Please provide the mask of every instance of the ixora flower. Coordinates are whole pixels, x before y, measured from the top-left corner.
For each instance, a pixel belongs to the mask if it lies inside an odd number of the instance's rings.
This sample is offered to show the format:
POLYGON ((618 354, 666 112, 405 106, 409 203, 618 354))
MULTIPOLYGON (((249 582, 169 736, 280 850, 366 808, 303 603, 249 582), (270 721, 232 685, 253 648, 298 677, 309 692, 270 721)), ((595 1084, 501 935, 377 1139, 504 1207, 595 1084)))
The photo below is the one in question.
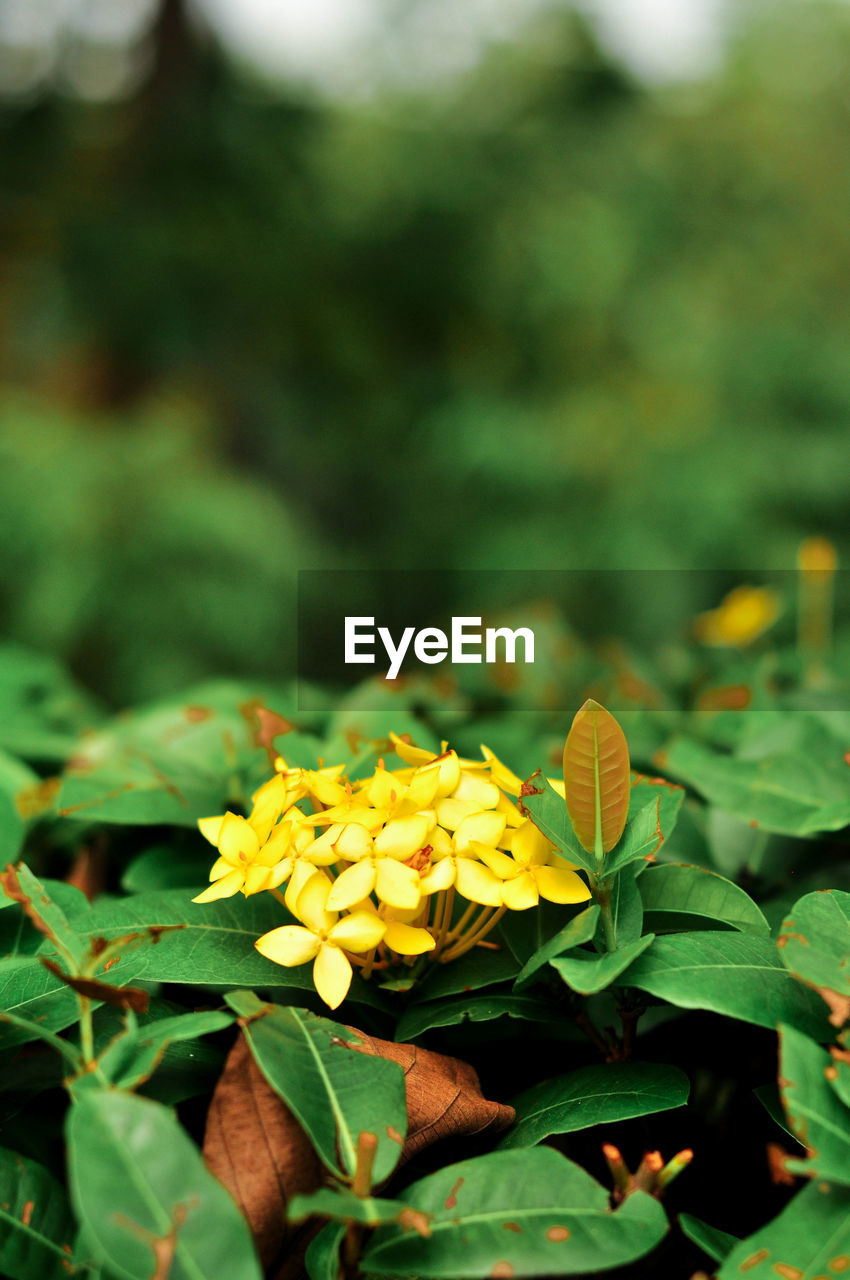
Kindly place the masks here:
POLYGON ((297 897, 295 912, 302 924, 280 926, 261 936, 255 943, 256 949, 274 962, 287 967, 297 966, 313 960, 313 979, 318 995, 333 1009, 337 1008, 347 995, 353 975, 353 967, 345 951, 356 954, 372 951, 383 939, 387 926, 376 912, 364 910, 353 912, 342 919, 327 907, 332 885, 328 877, 320 871, 310 877, 297 897))
POLYGON ((289 967, 312 962, 316 991, 334 1009, 346 997, 355 967, 367 978, 377 971, 451 961, 475 947, 501 945, 486 939, 507 910, 528 910, 542 898, 558 904, 581 903, 591 895, 586 882, 520 810, 521 780, 483 745, 481 761, 465 760, 444 744, 437 754, 390 735, 403 766, 390 770, 383 759, 365 779, 347 779, 343 766, 324 766, 316 770, 290 768, 281 758, 275 762, 276 774, 253 795, 253 808, 247 818, 231 813, 199 821, 200 830, 218 851, 208 886, 194 901, 207 902, 237 894, 271 893, 296 918, 265 933, 255 945, 271 961, 289 967))

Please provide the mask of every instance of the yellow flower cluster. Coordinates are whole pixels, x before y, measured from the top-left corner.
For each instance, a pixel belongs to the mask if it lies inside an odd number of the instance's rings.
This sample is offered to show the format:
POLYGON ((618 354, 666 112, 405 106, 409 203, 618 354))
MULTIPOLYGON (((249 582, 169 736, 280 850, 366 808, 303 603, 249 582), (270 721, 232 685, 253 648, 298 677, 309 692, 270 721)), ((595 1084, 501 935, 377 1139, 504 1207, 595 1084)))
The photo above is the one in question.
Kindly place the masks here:
POLYGON ((332 1009, 346 997, 356 965, 364 977, 424 954, 446 963, 481 943, 506 911, 534 908, 541 898, 561 904, 584 901, 591 895, 585 882, 516 805, 522 782, 485 747, 482 761, 463 760, 445 745, 439 756, 390 735, 403 766, 390 771, 381 760, 371 777, 349 782, 341 765, 310 770, 290 767, 279 757, 275 775, 255 793, 248 818, 229 813, 199 820, 200 832, 219 850, 208 888, 193 900, 203 903, 240 893, 272 892, 300 923, 279 926, 257 939, 256 948, 274 962, 291 967, 312 961, 315 990, 332 1009))

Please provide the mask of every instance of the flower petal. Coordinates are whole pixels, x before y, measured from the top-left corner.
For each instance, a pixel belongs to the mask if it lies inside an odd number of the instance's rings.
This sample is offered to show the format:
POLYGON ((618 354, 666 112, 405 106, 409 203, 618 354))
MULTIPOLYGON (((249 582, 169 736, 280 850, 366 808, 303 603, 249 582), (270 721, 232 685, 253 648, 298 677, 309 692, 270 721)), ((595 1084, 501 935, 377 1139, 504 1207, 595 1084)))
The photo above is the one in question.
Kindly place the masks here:
POLYGON ((563 904, 586 901, 591 895, 588 886, 575 872, 557 867, 543 866, 535 866, 531 873, 535 880, 541 897, 551 902, 563 904))
POLYGON ((250 863, 255 859, 259 850, 259 842, 257 834, 245 818, 229 812, 224 815, 219 833, 218 842, 221 854, 235 865, 250 863))
POLYGON ((375 850, 379 855, 398 859, 404 859, 410 856, 425 844, 430 826, 429 819, 418 814, 389 821, 375 839, 375 850))
POLYGON ((269 931, 256 940, 255 947, 265 957, 285 967, 293 967, 306 963, 315 958, 321 945, 319 939, 310 930, 294 925, 284 925, 269 931))
POLYGON ((375 862, 371 859, 364 859, 346 867, 334 882, 327 900, 328 910, 338 911, 347 909, 369 896, 375 887, 376 875, 375 862))
POLYGON ((198 820, 198 827, 202 835, 214 846, 218 847, 219 835, 225 815, 203 818, 198 820))
MULTIPOLYGON (((310 868, 309 875, 294 900, 294 908, 289 908, 306 926, 316 932, 327 932, 336 921, 336 915, 327 909, 327 902, 332 886, 330 881, 325 874, 310 868)), ((286 903, 289 907, 288 895, 286 903)))
POLYGON ((454 798, 462 802, 473 804, 476 810, 487 810, 492 809, 499 803, 500 793, 498 787, 492 782, 479 775, 462 771, 460 780, 454 794, 454 798))
POLYGON ((244 878, 242 870, 232 870, 212 883, 191 901, 198 903, 205 903, 231 896, 238 892, 242 886, 244 878))
POLYGON ((393 859, 380 859, 377 864, 376 892, 379 899, 394 908, 407 909, 415 908, 421 900, 422 893, 420 877, 417 871, 393 859))
POLYGON ((538 888, 534 878, 529 872, 524 872, 510 880, 504 881, 501 889, 503 902, 510 910, 524 910, 536 906, 539 900, 538 888))
POLYGON ((514 858, 525 867, 546 862, 552 854, 554 846, 539 830, 530 819, 526 821, 514 831, 510 846, 510 850, 514 858))
POLYGON ((490 868, 470 858, 457 859, 456 888, 463 897, 470 901, 489 906, 500 906, 502 902, 502 881, 490 868))
POLYGON ((384 936, 386 925, 374 911, 361 910, 343 917, 330 931, 329 938, 334 944, 356 953, 369 951, 378 945, 384 936))
POLYGON ((521 868, 515 861, 506 854, 481 844, 474 844, 472 847, 479 859, 497 875, 500 879, 507 880, 513 879, 521 868))
POLYGON ((353 974, 352 966, 347 958, 339 948, 327 943, 321 946, 313 966, 313 979, 317 992, 325 1003, 332 1009, 337 1008, 345 998, 350 987, 353 974))
POLYGON ((420 881, 420 890, 423 895, 429 895, 449 888, 455 881, 455 860, 451 858, 444 858, 432 864, 431 869, 420 881))
POLYGON ((465 818, 455 832, 454 841, 457 851, 461 852, 474 842, 493 847, 497 845, 505 830, 505 815, 492 811, 478 812, 465 818))
POLYGON ((423 954, 435 948, 435 939, 426 929, 411 926, 400 922, 391 921, 387 924, 384 941, 390 949, 400 955, 411 956, 423 954))
POLYGON ((363 826, 357 823, 346 823, 334 844, 336 854, 352 862, 368 856, 373 852, 373 842, 368 830, 363 826))

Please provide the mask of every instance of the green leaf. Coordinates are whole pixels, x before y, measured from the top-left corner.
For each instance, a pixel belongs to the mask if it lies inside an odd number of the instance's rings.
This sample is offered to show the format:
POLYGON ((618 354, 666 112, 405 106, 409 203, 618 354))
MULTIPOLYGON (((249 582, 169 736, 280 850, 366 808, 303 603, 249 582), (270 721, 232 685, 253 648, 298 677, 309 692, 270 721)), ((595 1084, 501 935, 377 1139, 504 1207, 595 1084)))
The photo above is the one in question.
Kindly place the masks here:
POLYGON ((730 1234, 712 1226, 691 1215, 683 1213, 679 1215, 678 1221, 682 1231, 689 1239, 699 1247, 715 1262, 722 1262, 738 1242, 738 1238, 730 1234))
MULTIPOLYGON (((76 1021, 79 1015, 79 1006, 75 993, 46 969, 33 957, 17 957, 0 962, 0 1009, 26 1019, 51 1032, 61 1031, 76 1021)), ((0 1020, 0 1048, 7 1048, 35 1038, 34 1034, 23 1027, 4 1024, 0 1020)))
POLYGON ((692 738, 676 738, 665 753, 665 769, 689 784, 720 809, 768 831, 798 836, 842 829, 850 820, 850 802, 847 797, 847 766, 843 758, 847 747, 824 731, 823 726, 806 717, 793 722, 789 716, 787 730, 779 742, 766 737, 764 743, 753 742, 737 755, 721 754, 692 738))
POLYGON ((476 947, 447 965, 434 964, 415 983, 416 999, 430 1000, 483 988, 510 980, 517 972, 518 964, 509 949, 503 946, 497 950, 476 947))
POLYGON ((12 1280, 67 1280, 69 1253, 76 1229, 73 1217, 63 1189, 41 1165, 15 1152, 0 1147, 0 1271, 12 1280))
POLYGON ((828 1075, 834 1071, 830 1054, 806 1036, 789 1026, 780 1026, 780 1086, 784 1107, 794 1134, 806 1148, 809 1160, 794 1159, 787 1162, 791 1171, 846 1184, 850 1183, 850 1112, 830 1085, 828 1075))
POLYGON ((161 702, 120 717, 80 743, 64 775, 58 801, 60 815, 82 820, 129 824, 170 824, 194 826, 198 818, 223 812, 227 805, 249 803, 250 794, 270 773, 267 757, 255 744, 253 706, 256 690, 220 681, 190 689, 180 701, 161 702))
POLYGON ((128 895, 166 889, 182 889, 197 892, 206 885, 210 866, 210 845, 199 840, 190 848, 174 847, 173 843, 152 847, 132 859, 121 876, 121 887, 128 895))
POLYGON ((622 975, 622 984, 639 988, 682 1008, 705 1009, 771 1028, 784 1021, 815 1037, 826 1036, 828 1028, 823 1004, 814 993, 793 979, 781 962, 773 942, 760 936, 722 931, 710 931, 658 937, 650 950, 635 961, 622 975))
POLYGON ((245 1022, 244 1033, 259 1068, 275 1091, 282 1097, 309 1136, 321 1160, 332 1173, 354 1175, 359 1133, 372 1132, 379 1139, 373 1169, 373 1182, 380 1183, 392 1172, 398 1161, 408 1126, 403 1071, 398 1064, 356 1051, 349 1046, 357 1042, 355 1034, 340 1025, 303 1010, 263 1004, 252 992, 238 991, 227 996, 228 1003, 245 1022))
POLYGON ((808 893, 795 903, 788 918, 783 922, 777 941, 782 961, 793 975, 819 991, 833 1011, 833 1018, 838 1026, 850 1015, 850 893, 833 890, 808 893))
MULTIPOLYGON (((681 788, 670 786, 657 789, 656 794, 636 811, 630 811, 629 819, 620 842, 605 859, 603 871, 606 876, 635 861, 652 861, 673 828, 684 794, 681 788)), ((638 790, 636 786, 632 788, 633 803, 638 790)))
POLYGON ((517 1114, 516 1122, 499 1144, 500 1148, 526 1147, 535 1145, 550 1135, 577 1131, 601 1124, 624 1120, 682 1106, 687 1102, 690 1085, 686 1075, 676 1067, 628 1062, 585 1067, 534 1086, 510 1100, 517 1114))
POLYGON ((645 911, 661 917, 669 913, 693 917, 697 928, 703 927, 695 922, 707 919, 720 921, 740 931, 764 934, 769 933, 769 926, 758 906, 743 889, 718 874, 700 867, 681 864, 663 864, 649 869, 640 877, 639 888, 645 911))
POLYGON ((344 1225, 329 1221, 309 1244, 305 1256, 305 1267, 309 1280, 339 1280, 340 1268, 340 1250, 347 1230, 344 1225))
POLYGON ((735 1246, 728 1255, 718 1274, 718 1280, 774 1280, 780 1275, 796 1280, 822 1280, 826 1276, 838 1275, 845 1271, 850 1254, 850 1189, 817 1180, 804 1187, 774 1220, 735 1246))
POLYGON ((7 870, 2 877, 6 896, 21 903, 26 913, 40 931, 46 934, 50 942, 63 953, 79 972, 86 955, 86 945, 70 924, 64 912, 58 904, 53 901, 45 887, 23 862, 15 868, 7 870))
POLYGON ((233 1025, 234 1015, 222 1010, 209 1010, 192 1013, 187 1013, 150 1022, 141 1027, 131 1024, 125 1032, 112 1040, 106 1049, 98 1058, 100 1069, 115 1087, 132 1091, 150 1078, 162 1060, 168 1047, 175 1042, 190 1041, 233 1025))
POLYGON ((108 1088, 80 1093, 69 1110, 67 1129, 70 1189, 74 1208, 90 1242, 96 1245, 101 1261, 122 1280, 149 1280, 173 1249, 169 1280, 204 1280, 221 1272, 222 1259, 226 1259, 228 1280, 261 1280, 261 1273, 247 1225, 226 1191, 206 1169, 200 1154, 169 1109, 147 1099, 108 1088))
POLYGON ((576 947, 590 941, 594 935, 600 911, 596 904, 586 908, 573 918, 535 952, 525 965, 515 980, 514 989, 520 990, 530 984, 551 959, 564 954, 576 947))
MULTIPOLYGON (((632 862, 611 877, 610 907, 612 927, 618 948, 638 940, 643 932, 643 904, 636 880, 647 870, 644 863, 632 862)), ((604 943, 604 923, 600 921, 596 931, 604 943)))
POLYGON ((615 1213, 610 1210, 608 1193, 583 1170, 552 1149, 543 1147, 511 1151, 499 1151, 444 1168, 407 1188, 404 1199, 431 1218, 429 1239, 398 1226, 380 1227, 372 1237, 361 1262, 365 1274, 464 1279, 468 1277, 566 1275, 594 1272, 625 1264, 646 1255, 667 1233, 667 1221, 662 1205, 642 1192, 633 1193, 615 1213))
POLYGON ((563 797, 553 788, 539 770, 530 780, 542 789, 538 795, 533 793, 522 796, 522 806, 539 829, 569 861, 595 875, 598 870, 594 856, 583 849, 572 828, 563 797))
MULTIPOLYGON (((575 952, 568 956, 557 958, 549 962, 571 989, 583 995, 594 994, 605 989, 618 979, 641 954, 648 949, 655 940, 655 935, 650 934, 614 951, 595 955, 588 951, 575 952)), ((623 984, 627 985, 625 978, 623 984)))
MULTIPOLYGON (((206 985, 221 991, 241 986, 265 988, 288 988, 296 991, 314 993, 310 966, 285 968, 261 956, 253 944, 265 932, 292 919, 283 907, 268 894, 240 895, 206 904, 194 904, 187 893, 176 890, 163 890, 94 904, 85 921, 73 921, 83 936, 112 939, 135 933, 151 936, 151 943, 132 953, 139 960, 134 975, 147 981, 206 985)), ((378 987, 355 979, 347 1001, 385 1007, 378 987)))
POLYGON ((403 1014, 396 1027, 396 1038, 403 1043, 413 1041, 430 1029, 461 1024, 465 1022, 486 1022, 505 1016, 529 1021, 548 1022, 551 1017, 551 1006, 530 997, 508 993, 493 993, 451 1001, 433 1002, 413 1005, 403 1014))
POLYGON ((28 759, 48 763, 64 760, 73 750, 80 732, 95 723, 101 715, 93 700, 79 688, 54 658, 11 644, 4 644, 0 649, 0 748, 28 759))

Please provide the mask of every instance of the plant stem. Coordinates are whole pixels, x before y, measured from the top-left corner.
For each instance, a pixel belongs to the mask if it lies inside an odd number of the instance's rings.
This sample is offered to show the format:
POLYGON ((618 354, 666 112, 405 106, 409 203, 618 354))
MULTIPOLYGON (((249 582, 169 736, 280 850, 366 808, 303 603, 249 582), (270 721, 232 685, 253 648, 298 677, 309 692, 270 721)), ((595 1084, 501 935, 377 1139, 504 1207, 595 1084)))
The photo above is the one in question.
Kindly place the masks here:
POLYGON ((80 1040, 81 1052, 84 1062, 88 1065, 94 1060, 94 1046, 92 1012, 91 1000, 87 997, 78 993, 78 1000, 80 1011, 80 1040))
POLYGON ((611 906, 611 882, 594 876, 590 876, 590 886, 600 910, 603 929, 603 934, 606 950, 610 952, 617 949, 616 931, 611 906))

